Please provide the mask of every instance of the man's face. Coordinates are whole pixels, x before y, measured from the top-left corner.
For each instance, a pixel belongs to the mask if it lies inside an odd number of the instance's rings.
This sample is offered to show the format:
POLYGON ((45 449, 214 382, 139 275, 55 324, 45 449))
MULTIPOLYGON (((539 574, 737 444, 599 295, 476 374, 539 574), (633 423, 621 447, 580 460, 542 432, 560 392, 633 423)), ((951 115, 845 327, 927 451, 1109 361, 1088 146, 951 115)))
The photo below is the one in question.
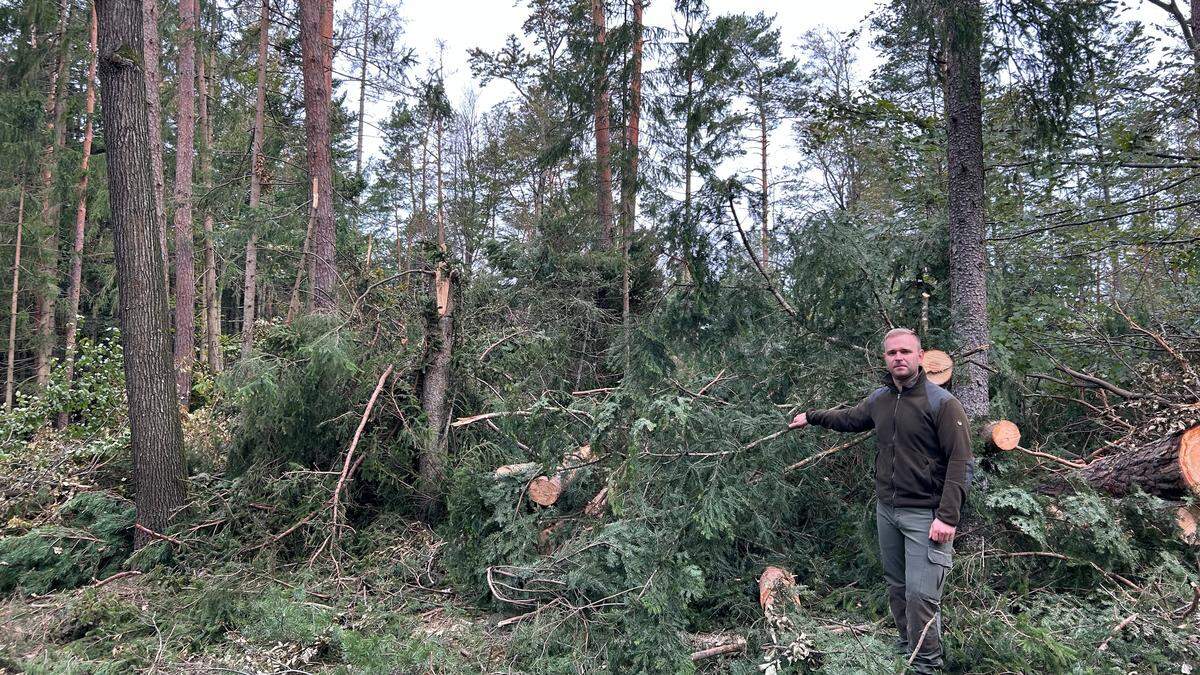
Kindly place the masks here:
POLYGON ((913 335, 900 334, 886 340, 884 346, 884 356, 887 367, 892 376, 899 380, 905 379, 916 373, 920 365, 923 354, 918 341, 913 335))

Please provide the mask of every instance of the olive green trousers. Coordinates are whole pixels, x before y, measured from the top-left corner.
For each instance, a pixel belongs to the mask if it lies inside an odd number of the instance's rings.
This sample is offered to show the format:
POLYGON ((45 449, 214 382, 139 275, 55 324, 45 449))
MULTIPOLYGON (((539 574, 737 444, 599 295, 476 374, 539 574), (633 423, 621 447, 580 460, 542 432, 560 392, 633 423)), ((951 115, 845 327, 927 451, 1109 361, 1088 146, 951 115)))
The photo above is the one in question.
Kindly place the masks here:
POLYGON ((895 507, 877 502, 876 519, 881 558, 889 593, 889 604, 899 632, 901 645, 909 655, 921 643, 911 667, 918 673, 932 673, 941 669, 943 658, 940 608, 944 583, 952 565, 953 548, 951 543, 936 543, 929 539, 929 531, 934 518, 934 509, 895 507))

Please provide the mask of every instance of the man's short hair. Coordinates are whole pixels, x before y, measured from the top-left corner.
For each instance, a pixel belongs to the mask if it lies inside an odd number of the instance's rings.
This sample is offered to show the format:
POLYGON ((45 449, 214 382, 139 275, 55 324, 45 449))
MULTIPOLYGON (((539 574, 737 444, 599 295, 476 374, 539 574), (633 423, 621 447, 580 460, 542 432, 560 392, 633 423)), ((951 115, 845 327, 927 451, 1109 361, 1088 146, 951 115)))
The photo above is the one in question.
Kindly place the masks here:
POLYGON ((890 330, 886 333, 881 344, 886 352, 886 343, 888 339, 902 335, 908 335, 913 337, 918 343, 918 349, 921 349, 921 340, 917 333, 911 329, 902 327, 898 327, 890 330))

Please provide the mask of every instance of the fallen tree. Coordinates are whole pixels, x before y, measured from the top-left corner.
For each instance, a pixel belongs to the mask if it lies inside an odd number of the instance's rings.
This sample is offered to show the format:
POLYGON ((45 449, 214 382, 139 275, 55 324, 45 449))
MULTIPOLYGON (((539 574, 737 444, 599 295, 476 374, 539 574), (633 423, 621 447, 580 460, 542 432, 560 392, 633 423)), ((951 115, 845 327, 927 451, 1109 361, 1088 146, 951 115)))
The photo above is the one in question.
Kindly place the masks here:
POLYGON ((1078 471, 1078 476, 1096 488, 1115 496, 1123 496, 1139 488, 1148 493, 1167 499, 1181 499, 1188 495, 1200 495, 1200 423, 1169 436, 1097 459, 1078 471))

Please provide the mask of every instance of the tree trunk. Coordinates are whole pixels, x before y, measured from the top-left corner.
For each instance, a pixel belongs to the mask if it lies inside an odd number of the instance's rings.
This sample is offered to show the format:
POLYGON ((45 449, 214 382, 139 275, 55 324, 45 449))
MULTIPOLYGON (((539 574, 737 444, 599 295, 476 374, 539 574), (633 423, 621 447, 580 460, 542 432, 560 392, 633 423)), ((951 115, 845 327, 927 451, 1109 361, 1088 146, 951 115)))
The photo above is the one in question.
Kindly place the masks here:
POLYGON ((368 50, 370 34, 370 0, 364 0, 363 35, 360 50, 360 68, 357 131, 356 158, 355 171, 357 176, 362 174, 363 145, 365 116, 365 94, 367 78, 368 58, 368 50))
POLYGON ((610 250, 614 243, 613 216, 612 181, 609 101, 606 46, 607 33, 604 0, 591 0, 592 16, 595 35, 593 66, 595 70, 594 97, 594 133, 596 150, 597 174, 597 194, 598 214, 601 230, 601 249, 610 250))
POLYGON ((311 279, 314 311, 331 311, 334 305, 334 287, 336 280, 332 178, 330 116, 331 97, 330 70, 331 45, 326 36, 331 34, 332 9, 330 0, 300 0, 300 34, 304 96, 307 157, 310 175, 317 183, 314 208, 313 239, 314 272, 311 279))
MULTIPOLYGON (((949 186, 949 222, 952 329, 962 349, 969 350, 989 343, 986 284, 987 257, 985 240, 981 86, 980 67, 982 36, 982 20, 979 0, 945 0, 944 22, 947 65, 945 108, 946 113, 949 186)), ((988 359, 988 351, 981 351, 963 364, 955 383, 955 394, 971 419, 986 417, 989 407, 988 372, 984 366, 988 359)))
POLYGON ((181 406, 185 411, 189 406, 193 366, 195 358, 195 273, 192 206, 195 128, 196 22, 195 0, 179 0, 179 36, 177 122, 174 198, 175 269, 176 273, 174 355, 177 395, 181 406))
MULTIPOLYGON (((291 324, 299 314, 301 305, 300 300, 300 290, 304 272, 307 267, 307 262, 310 256, 313 222, 313 209, 310 208, 310 214, 302 247, 301 255, 290 295, 289 304, 286 320, 286 324, 291 324)), ((316 200, 316 191, 314 186, 312 199, 316 200)))
POLYGON ((59 291, 58 271, 59 250, 60 202, 53 196, 55 170, 59 153, 65 145, 65 130, 64 117, 66 97, 67 43, 67 31, 74 4, 64 1, 60 6, 57 40, 54 48, 55 56, 44 113, 47 119, 47 130, 50 138, 43 152, 41 218, 43 231, 36 257, 38 274, 33 287, 35 292, 35 375, 38 388, 43 388, 49 381, 51 360, 55 341, 55 306, 59 291))
POLYGON ((145 106, 148 122, 151 161, 153 170, 154 210, 162 264, 162 276, 169 302, 170 292, 170 264, 167 233, 162 129, 161 78, 159 59, 161 50, 158 24, 159 14, 158 0, 142 0, 143 14, 143 40, 145 52, 144 72, 145 86, 145 106))
POLYGON ((14 364, 17 320, 18 298, 20 283, 20 271, 23 229, 24 223, 25 190, 22 184, 19 194, 18 214, 13 269, 13 277, 10 306, 10 314, 7 359, 7 372, 5 394, 5 410, 11 410, 13 405, 14 391, 14 364))
POLYGON ((425 368, 422 374, 420 400, 427 424, 425 441, 418 457, 418 490, 421 503, 420 509, 428 520, 439 516, 443 490, 444 468, 447 460, 448 402, 450 387, 450 368, 454 345, 454 301, 453 282, 445 263, 440 263, 431 281, 430 295, 436 306, 436 311, 430 314, 426 324, 426 347, 425 368))
MULTIPOLYGON (((138 64, 145 62, 142 4, 117 0, 97 0, 101 97, 107 154, 107 167, 119 300, 119 315, 129 411, 137 524, 156 533, 164 531, 172 513, 185 502, 182 438, 173 377, 166 290, 162 283, 161 258, 156 221, 153 170, 150 154, 150 133, 145 109, 146 83, 138 64)), ((134 534, 135 548, 150 542, 149 534, 138 528, 134 534)))
POLYGON ((625 132, 625 144, 626 166, 622 174, 621 217, 622 265, 622 318, 625 341, 626 367, 628 367, 630 320, 630 247, 635 225, 638 178, 643 39, 643 0, 632 0, 632 17, 634 28, 632 51, 629 107, 625 132))
POLYGON ((762 264, 766 267, 769 263, 770 256, 769 235, 769 193, 768 170, 768 127, 767 112, 761 72, 758 81, 758 111, 760 130, 760 185, 761 189, 760 204, 762 264))
POLYGON ((201 135, 201 149, 199 162, 202 183, 206 196, 203 219, 204 237, 203 307, 204 345, 202 352, 213 373, 220 373, 223 369, 223 360, 220 346, 221 324, 215 259, 214 222, 211 206, 207 203, 212 187, 212 130, 208 107, 209 87, 204 57, 197 61, 197 77, 199 92, 199 119, 201 135))
MULTIPOLYGON (((254 124, 251 155, 252 159, 249 205, 252 210, 257 209, 260 203, 262 174, 265 166, 265 160, 262 153, 265 122, 265 97, 267 54, 270 24, 269 11, 269 0, 262 0, 260 9, 255 119, 254 124)), ((247 357, 253 346, 253 333, 255 317, 255 302, 257 255, 257 227, 251 233, 246 244, 243 292, 242 357, 247 357)))
POLYGON ((1146 492, 1167 499, 1181 499, 1189 495, 1200 496, 1200 424, 1139 447, 1126 450, 1097 460, 1080 470, 1079 476, 1095 487, 1115 496, 1124 496, 1139 487, 1146 492))
MULTIPOLYGON (((97 30, 95 8, 91 10, 89 49, 91 56, 87 73, 85 104, 85 123, 77 206, 74 227, 74 235, 68 286, 68 303, 64 342, 65 386, 69 388, 73 380, 82 276, 82 256, 85 239, 85 227, 87 215, 87 201, 89 178, 89 163, 93 140, 93 118, 95 107, 95 81, 97 66, 97 30)), ((56 420, 56 428, 63 429, 69 424, 69 413, 61 410, 56 420)))

